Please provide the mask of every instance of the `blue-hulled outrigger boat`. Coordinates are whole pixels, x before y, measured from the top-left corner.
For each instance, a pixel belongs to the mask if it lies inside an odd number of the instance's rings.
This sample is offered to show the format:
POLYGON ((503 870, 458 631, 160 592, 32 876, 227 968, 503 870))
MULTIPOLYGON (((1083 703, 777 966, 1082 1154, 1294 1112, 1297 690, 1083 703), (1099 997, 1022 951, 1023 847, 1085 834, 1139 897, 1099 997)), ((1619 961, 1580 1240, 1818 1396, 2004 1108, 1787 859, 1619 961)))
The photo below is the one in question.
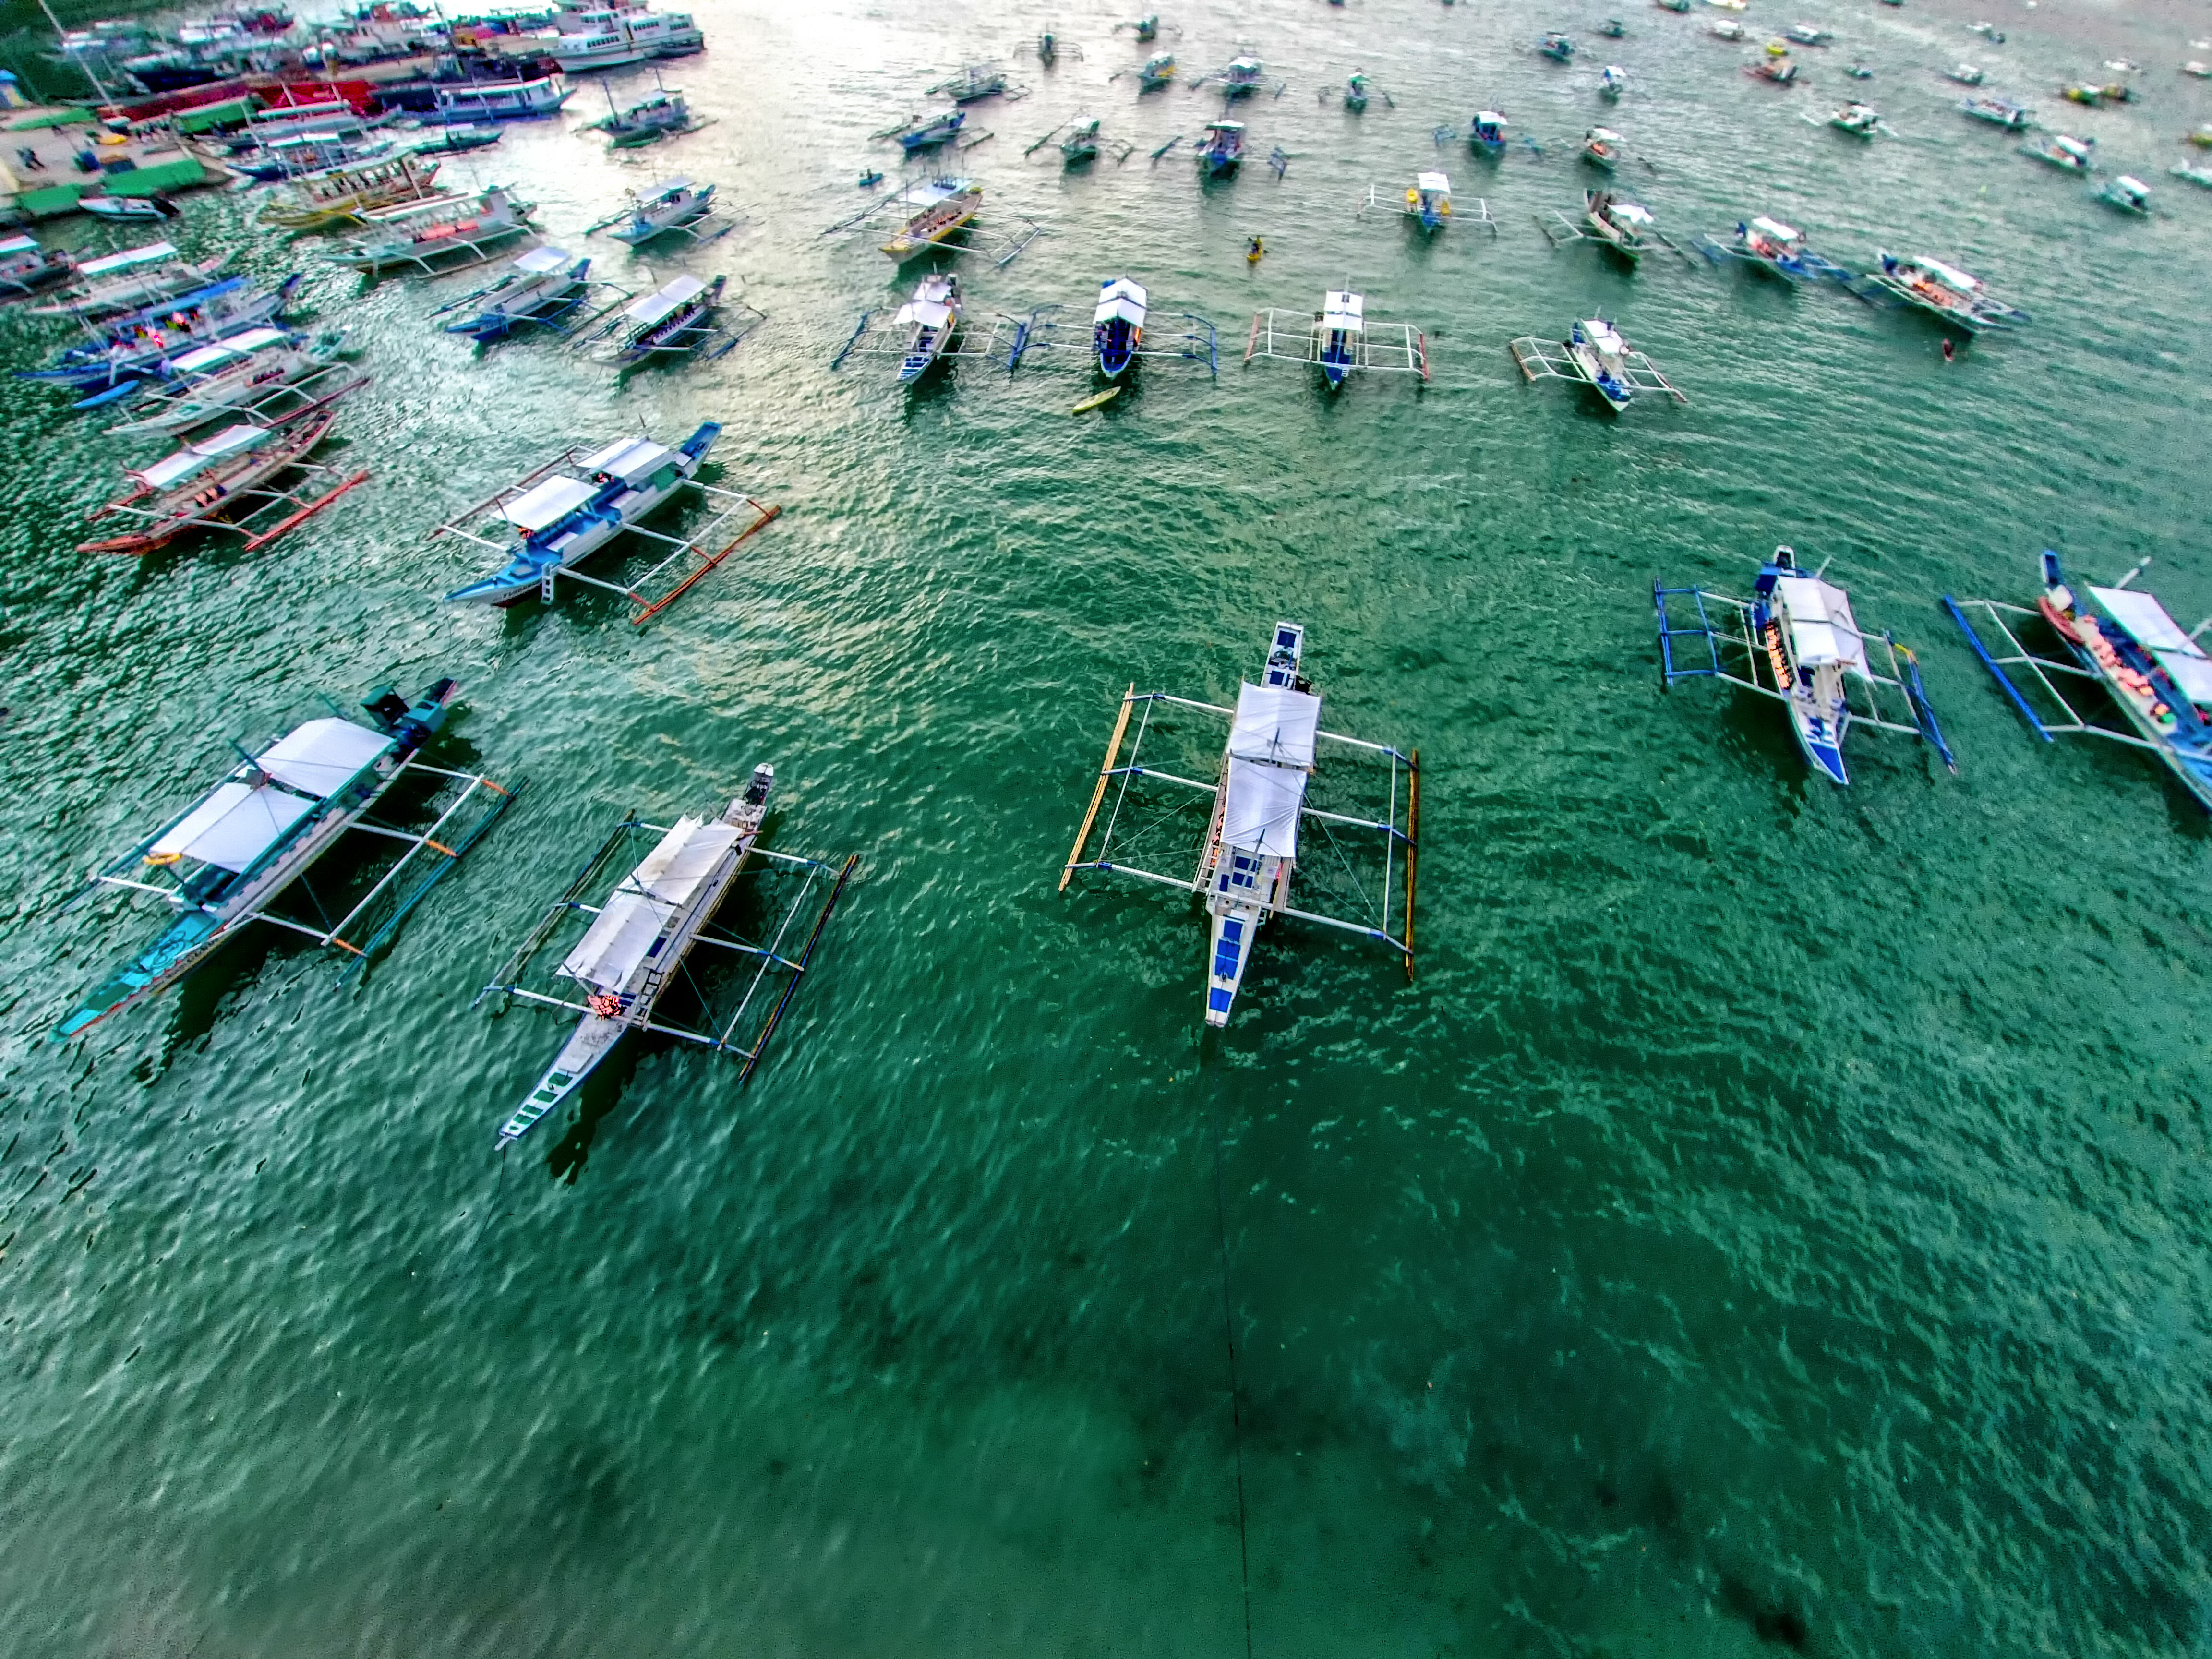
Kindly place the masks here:
POLYGON ((1224 120, 1208 123, 1205 130, 1208 137, 1196 151, 1198 165, 1208 177, 1218 176, 1237 169, 1245 151, 1245 129, 1243 123, 1224 120))
POLYGON ((1759 568, 1750 599, 1740 599, 1698 586, 1672 587, 1653 583, 1664 687, 1689 678, 1715 678, 1784 702, 1798 744, 1814 770, 1841 786, 1849 782, 1843 747, 1852 727, 1864 726, 1924 739, 1954 773, 1957 765, 1925 696, 1914 656, 1887 634, 1871 636, 1859 630, 1844 589, 1798 568, 1793 550, 1785 544, 1759 568), (1902 698, 1908 722, 1889 717, 1880 696, 1885 689, 1902 698), (1696 662, 1697 645, 1684 647, 1692 640, 1703 646, 1707 660, 1696 662), (1887 674, 1875 663, 1876 650, 1887 665, 1887 674))
POLYGON ((1794 286, 1800 282, 1827 280, 1846 284, 1853 280, 1851 272, 1808 249, 1802 232, 1770 216, 1758 216, 1737 224, 1733 239, 1723 241, 1711 236, 1694 237, 1691 245, 1716 264, 1738 261, 1780 277, 1794 286))
POLYGON ((2022 717, 2045 742, 2062 734, 2099 737, 2150 752, 2161 760, 2201 806, 2212 812, 2212 661, 2197 642, 2212 620, 2185 631, 2153 595, 2130 586, 2143 567, 2139 564, 2111 586, 2088 586, 2086 605, 2065 578, 2057 553, 2046 550, 2040 557, 2044 589, 2033 610, 1991 600, 1943 599, 1945 606, 2022 717), (2102 688, 2127 721, 2126 732, 2094 722, 2067 697, 2052 675, 2088 681, 2102 688), (2016 636, 2015 625, 2039 618, 2057 636, 2066 659, 2033 652, 2016 636), (1993 648, 1967 617, 1975 610, 2003 645, 1993 648), (2038 702, 2057 711, 2046 719, 2038 702))
POLYGON ((1503 113, 1490 110, 1478 111, 1472 119, 1469 136, 1471 147, 1478 153, 1493 158, 1503 156, 1508 144, 1507 130, 1509 124, 1503 113))
POLYGON ((483 776, 427 766, 418 754, 442 725, 458 688, 451 679, 440 679, 410 705, 386 687, 364 702, 368 724, 336 714, 307 721, 246 756, 216 787, 94 877, 88 892, 110 886, 155 894, 179 914, 154 943, 114 972, 56 1028, 55 1038, 66 1038, 185 976, 250 922, 262 920, 343 950, 357 967, 390 939, 407 913, 489 826, 515 794, 483 776), (409 843, 404 853, 337 922, 312 925, 271 915, 269 908, 351 829, 409 843), (404 775, 428 775, 461 787, 428 830, 417 836, 367 821, 368 812, 404 775))
POLYGON ((245 277, 229 278, 187 295, 99 325, 91 339, 62 349, 46 368, 17 371, 18 378, 52 382, 79 389, 102 386, 118 392, 144 380, 166 378, 171 359, 198 346, 266 323, 280 315, 301 278, 295 273, 272 291, 254 290, 245 277))
POLYGON ((928 118, 914 126, 893 135, 903 151, 909 155, 944 145, 957 137, 964 125, 967 117, 965 110, 952 109, 928 118))
POLYGON ((590 258, 574 258, 562 249, 549 245, 533 248, 518 257, 496 283, 438 308, 434 317, 460 311, 461 319, 442 325, 446 333, 467 335, 482 345, 508 337, 518 327, 559 325, 575 311, 588 292, 590 258))
POLYGON ((962 297, 957 275, 949 271, 926 276, 918 284, 911 298, 897 310, 892 324, 904 331, 898 378, 902 383, 914 383, 945 356, 960 324, 962 297))
POLYGON ((1143 331, 1148 312, 1148 294, 1143 286, 1124 276, 1103 281, 1094 313, 1093 341, 1099 369, 1109 381, 1121 379, 1140 353, 1143 331))

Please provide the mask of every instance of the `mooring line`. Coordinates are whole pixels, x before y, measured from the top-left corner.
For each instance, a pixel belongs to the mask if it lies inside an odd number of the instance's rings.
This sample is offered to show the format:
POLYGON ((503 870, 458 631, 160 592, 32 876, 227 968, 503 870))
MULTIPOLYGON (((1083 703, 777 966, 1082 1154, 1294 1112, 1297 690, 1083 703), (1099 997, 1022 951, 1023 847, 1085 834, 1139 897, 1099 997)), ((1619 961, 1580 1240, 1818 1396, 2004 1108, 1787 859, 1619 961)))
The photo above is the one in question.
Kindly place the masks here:
MULTIPOLYGON (((1241 1396, 1231 1307, 1230 1255, 1224 1180, 1224 1132, 1218 1075, 1216 1072, 1212 1091, 1214 1137, 1214 1182, 1219 1242, 1224 1339, 1231 1395, 1232 1437, 1236 1462, 1243 1608, 1247 1659, 1252 1659, 1254 1649, 1251 1617, 1248 1516, 1241 1434, 1241 1396)), ((1201 1068, 1205 1064, 1205 1039, 1201 1027, 1201 1068)))

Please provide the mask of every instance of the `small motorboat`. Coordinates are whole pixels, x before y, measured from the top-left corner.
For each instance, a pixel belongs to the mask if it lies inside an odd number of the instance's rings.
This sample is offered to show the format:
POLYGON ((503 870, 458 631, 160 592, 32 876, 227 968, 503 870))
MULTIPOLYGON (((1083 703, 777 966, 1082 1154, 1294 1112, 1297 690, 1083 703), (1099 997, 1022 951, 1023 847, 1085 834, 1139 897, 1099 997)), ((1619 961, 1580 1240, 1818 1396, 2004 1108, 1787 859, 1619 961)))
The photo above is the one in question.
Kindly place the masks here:
POLYGON ((895 136, 902 150, 908 155, 942 146, 957 137, 964 125, 967 117, 965 110, 951 109, 929 118, 895 136))
POLYGON ((435 137, 414 141, 408 148, 408 154, 422 156, 464 154, 499 143, 503 136, 505 128, 497 125, 480 124, 466 124, 442 127, 435 137))
POLYGON ((1897 299, 1971 335, 1993 328, 2006 328, 2028 320, 2027 313, 1996 299, 1982 280, 1955 266, 1928 256, 1904 257, 1877 250, 1878 268, 1867 273, 1864 279, 1897 299))
POLYGON ((1059 146, 1065 167, 1073 167, 1087 164, 1096 160, 1099 151, 1098 132, 1101 122, 1096 118, 1080 119, 1074 124, 1059 146))
POLYGON ((1711 23, 1710 33, 1715 37, 1728 42, 1740 42, 1747 39, 1747 32, 1743 24, 1731 18, 1723 18, 1711 23))
POLYGON ((1245 152, 1245 130, 1242 122, 1219 121, 1208 124, 1205 130, 1208 137, 1196 151, 1197 163, 1208 177, 1220 176, 1237 169, 1245 152))
POLYGON ((1980 35, 1993 44, 2002 45, 2006 38, 2003 32, 1990 22, 1984 21, 1976 22, 1968 26, 1969 32, 1980 35))
MULTIPOLYGON (((143 556, 159 550, 196 529, 224 527, 225 519, 240 514, 251 525, 256 514, 289 499, 265 487, 278 475, 300 466, 326 436, 337 415, 326 409, 313 412, 289 430, 242 422, 179 448, 150 465, 127 470, 125 492, 91 515, 94 523, 122 513, 139 521, 140 529, 80 544, 77 551, 143 556)), ((252 551, 302 518, 308 509, 303 505, 272 530, 247 532, 244 525, 230 526, 246 536, 245 548, 252 551)), ((353 486, 344 483, 317 507, 353 486)))
POLYGON ((2194 146, 2203 149, 2212 149, 2212 124, 2206 124, 2197 128, 2186 136, 2186 141, 2194 146))
POLYGON ((149 221, 178 216, 180 210, 174 202, 158 193, 144 198, 100 195, 80 198, 76 204, 79 210, 108 222, 149 221))
POLYGON ((872 188, 881 184, 885 177, 880 170, 871 169, 863 173, 857 181, 857 187, 866 189, 872 188))
POLYGON ((2170 175, 2204 188, 2212 189, 2212 169, 2197 167, 2186 163, 2177 163, 2168 169, 2170 175))
POLYGON ((1625 151, 1625 139, 1617 132, 1601 125, 1588 130, 1581 151, 1582 159, 1607 173, 1615 171, 1625 151))
POLYGON ((696 184, 685 178, 676 178, 635 196, 626 221, 608 229, 611 237, 635 248, 664 234, 692 226, 711 210, 717 187, 714 183, 696 184))
POLYGON ((1869 140, 1883 130, 1883 123, 1877 110, 1863 103, 1854 101, 1832 113, 1827 124, 1839 131, 1869 140))
POLYGON ((1626 88, 1627 73, 1621 66, 1608 64, 1602 70, 1599 91, 1601 95, 1609 100, 1617 100, 1626 88))
POLYGON ((1152 91, 1170 82, 1176 73, 1175 58, 1171 53, 1162 52, 1152 55, 1139 71, 1139 89, 1140 93, 1152 91))
POLYGON ((927 276, 917 286, 911 299, 895 313, 893 325, 905 328, 905 343, 898 373, 901 383, 915 382, 943 358, 959 325, 962 298, 957 275, 947 272, 927 276))
POLYGON ((1451 212, 1449 177, 1440 171, 1425 171, 1417 174, 1415 184, 1405 191, 1407 216, 1415 219, 1425 231, 1433 231, 1444 226, 1451 212))
POLYGON ((2023 131, 2028 125, 2031 112, 2027 108, 2013 101, 1992 97, 1983 97, 1962 100, 1959 108, 1971 118, 1994 125, 2011 131, 2023 131))
POLYGON ((2022 144, 2021 153, 2069 173, 2086 173, 2094 169, 2094 139, 2082 139, 2060 133, 2022 144))
POLYGON ((1509 124, 1503 113, 1485 109, 1477 112, 1473 118, 1470 129, 1470 144, 1477 152, 1493 158, 1502 156, 1508 145, 1507 130, 1509 124))
POLYGON ((1148 314, 1148 294, 1144 287, 1126 277, 1119 277, 1103 282, 1094 313, 1094 348, 1101 373, 1110 381, 1121 380, 1139 355, 1144 326, 1148 314))
POLYGON ((1744 263, 1795 284, 1806 280, 1831 279, 1848 283, 1850 273, 1833 262, 1811 252, 1801 230, 1770 216, 1758 216, 1737 223, 1733 240, 1723 242, 1710 238, 1696 238, 1692 244, 1717 263, 1725 259, 1744 263))
POLYGON ((953 79, 931 89, 951 96, 956 104, 965 104, 1005 93, 1008 79, 1002 70, 988 62, 966 65, 953 79))
POLYGON ((1966 63, 1960 63, 1946 71, 1946 77, 1956 83, 1969 87, 1978 87, 1984 84, 1986 73, 1979 67, 1966 63))
POLYGON ((1756 63, 1744 66, 1743 72, 1750 76, 1765 80, 1770 83, 1785 87, 1796 84, 1799 73, 1799 65, 1786 57, 1766 57, 1756 63))
POLYGON ((1817 576, 1805 576, 1796 568, 1792 549, 1782 545, 1755 580, 1750 622, 1752 635, 1765 651, 1802 750, 1815 770, 1840 786, 1850 782, 1841 748, 1854 717, 1846 696, 1844 675, 1869 676, 1871 667, 1845 592, 1817 576))
POLYGON ((312 402, 325 401, 362 383, 343 384, 349 371, 339 360, 346 355, 346 330, 324 330, 313 337, 265 324, 201 346, 173 358, 164 382, 138 418, 110 429, 115 435, 174 434, 191 431, 221 419, 265 426, 312 402))
POLYGON ((1610 190, 1586 191, 1584 222, 1593 238, 1634 264, 1655 240, 1656 218, 1650 210, 1638 204, 1620 199, 1610 190))
POLYGON ((2122 173, 2108 180, 2097 193, 2098 199, 2119 210, 2135 216, 2147 216, 2150 210, 2150 192, 2148 185, 2134 176, 2122 173))
POLYGON ((1806 23, 1797 23, 1786 31, 1786 39, 1798 45, 1815 46, 1826 46, 1833 41, 1832 32, 1806 23))
POLYGON ((471 198, 428 200, 368 214, 374 228, 329 252, 331 260, 372 276, 394 268, 409 268, 427 276, 489 258, 495 246, 528 233, 532 204, 516 201, 502 188, 495 186, 471 198))
POLYGON ((1601 37, 1611 39, 1623 38, 1626 33, 1625 22, 1618 18, 1610 18, 1600 26, 1597 31, 1601 37))
POLYGON ((1563 33, 1549 32, 1543 36, 1538 46, 1539 53, 1553 61, 1564 64, 1571 60, 1576 47, 1571 38, 1563 33))

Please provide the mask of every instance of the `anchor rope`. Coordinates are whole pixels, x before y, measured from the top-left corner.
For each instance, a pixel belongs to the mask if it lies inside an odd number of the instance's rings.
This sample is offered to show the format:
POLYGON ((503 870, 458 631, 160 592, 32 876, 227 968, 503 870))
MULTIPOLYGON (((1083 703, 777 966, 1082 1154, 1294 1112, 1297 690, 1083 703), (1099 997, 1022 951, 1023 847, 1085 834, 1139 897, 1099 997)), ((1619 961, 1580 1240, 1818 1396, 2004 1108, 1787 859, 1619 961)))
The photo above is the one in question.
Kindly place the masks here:
MULTIPOLYGON (((1217 1070, 1211 1094, 1213 1123, 1213 1179, 1219 1243, 1224 1342, 1229 1372, 1237 1483, 1241 1580, 1246 1659, 1252 1659, 1253 1650, 1247 1504, 1241 1429, 1241 1392, 1231 1308, 1231 1262, 1224 1180, 1224 1129, 1218 1073, 1217 1070)), ((1206 1042, 1201 1027, 1200 1043, 1206 1042)), ((1202 1048, 1200 1064, 1206 1064, 1202 1048)))

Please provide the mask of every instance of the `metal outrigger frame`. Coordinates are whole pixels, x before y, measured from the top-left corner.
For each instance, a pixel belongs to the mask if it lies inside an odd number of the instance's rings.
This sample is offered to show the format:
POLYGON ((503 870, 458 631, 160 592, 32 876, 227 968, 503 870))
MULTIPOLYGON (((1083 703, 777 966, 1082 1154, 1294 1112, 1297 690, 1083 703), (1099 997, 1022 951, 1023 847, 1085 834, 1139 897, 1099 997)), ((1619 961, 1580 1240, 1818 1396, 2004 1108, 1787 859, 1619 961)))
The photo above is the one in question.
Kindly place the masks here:
MULTIPOLYGON (((1568 343, 1544 341, 1534 337, 1521 337, 1508 342, 1509 351, 1528 381, 1551 379, 1593 386, 1593 378, 1571 352, 1568 343)), ((1684 405, 1690 400, 1662 375, 1645 354, 1632 349, 1623 354, 1622 381, 1633 390, 1660 393, 1684 405)))
MULTIPOLYGON (((1023 356, 1031 350, 1079 350, 1088 354, 1095 349, 1088 337, 1080 341, 1054 337, 1061 329, 1073 330, 1079 325, 1054 315, 1066 308, 1057 302, 1036 307, 1023 322, 1009 349, 1009 371, 1018 367, 1023 356)), ((1182 313, 1178 319, 1184 325, 1173 347, 1136 350, 1129 355, 1134 359, 1195 362, 1207 367, 1211 374, 1218 380, 1218 331, 1211 320, 1197 313, 1182 313)))
MULTIPOLYGON (((1255 313, 1243 361, 1248 365, 1256 358, 1291 362, 1310 366, 1323 366, 1324 337, 1323 313, 1270 308, 1255 313)), ((1425 384, 1431 377, 1424 331, 1407 324, 1381 324, 1367 321, 1352 346, 1352 358, 1342 366, 1348 372, 1414 373, 1425 384)))

